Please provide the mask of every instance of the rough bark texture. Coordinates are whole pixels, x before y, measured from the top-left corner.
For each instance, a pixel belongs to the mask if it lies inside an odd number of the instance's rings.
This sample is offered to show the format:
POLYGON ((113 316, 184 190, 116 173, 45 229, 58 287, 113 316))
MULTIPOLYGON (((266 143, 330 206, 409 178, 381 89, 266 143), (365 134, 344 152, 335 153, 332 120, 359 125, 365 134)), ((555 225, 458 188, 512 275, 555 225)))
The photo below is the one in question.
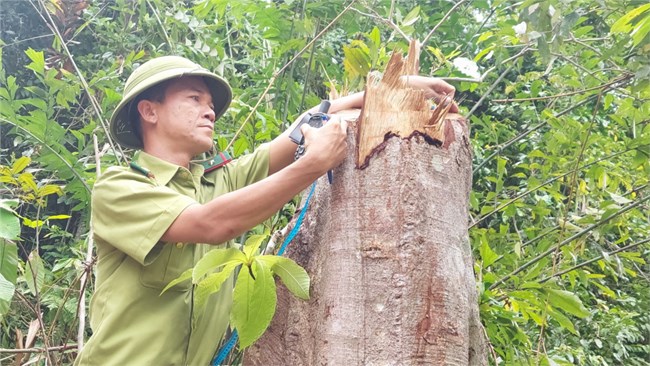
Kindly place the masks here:
MULTIPOLYGON (((286 255, 296 260, 307 269, 312 279, 312 299, 308 301, 295 300, 283 288, 279 295, 278 311, 269 330, 260 341, 247 351, 245 364, 268 365, 487 365, 485 344, 479 318, 472 257, 468 237, 468 198, 471 185, 471 157, 467 125, 460 116, 454 115, 435 122, 434 131, 447 131, 434 138, 421 127, 431 123, 431 111, 428 105, 420 103, 406 113, 398 114, 386 104, 377 103, 374 110, 368 108, 370 98, 380 97, 371 88, 383 84, 375 80, 368 85, 362 120, 351 124, 350 144, 358 149, 371 139, 370 149, 357 155, 357 162, 350 158, 334 172, 334 184, 329 185, 326 179, 320 180, 299 236, 291 245, 286 255), (411 127, 391 129, 386 133, 375 127, 368 136, 363 124, 380 117, 383 113, 395 113, 391 120, 411 127)), ((382 85, 400 89, 403 97, 411 92, 398 82, 382 85)), ((397 72, 411 73, 410 67, 402 65, 397 72)), ((399 97, 394 103, 395 108, 402 108, 399 97)))

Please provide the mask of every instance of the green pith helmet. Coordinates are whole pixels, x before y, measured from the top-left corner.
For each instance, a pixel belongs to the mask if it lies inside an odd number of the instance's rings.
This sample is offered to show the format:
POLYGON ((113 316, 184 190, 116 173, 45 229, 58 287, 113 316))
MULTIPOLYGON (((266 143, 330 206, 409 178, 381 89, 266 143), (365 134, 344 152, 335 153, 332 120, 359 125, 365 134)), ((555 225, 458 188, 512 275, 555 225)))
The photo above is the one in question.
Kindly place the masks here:
POLYGON ((121 145, 128 148, 140 149, 144 146, 141 138, 135 131, 135 124, 139 121, 132 121, 130 114, 130 104, 137 96, 146 90, 164 81, 185 76, 202 76, 206 83, 212 95, 212 100, 214 105, 215 119, 219 118, 227 109, 232 99, 232 90, 226 81, 210 71, 191 61, 179 56, 163 56, 146 62, 137 68, 129 77, 126 82, 122 99, 116 108, 110 119, 110 132, 112 137, 121 145))

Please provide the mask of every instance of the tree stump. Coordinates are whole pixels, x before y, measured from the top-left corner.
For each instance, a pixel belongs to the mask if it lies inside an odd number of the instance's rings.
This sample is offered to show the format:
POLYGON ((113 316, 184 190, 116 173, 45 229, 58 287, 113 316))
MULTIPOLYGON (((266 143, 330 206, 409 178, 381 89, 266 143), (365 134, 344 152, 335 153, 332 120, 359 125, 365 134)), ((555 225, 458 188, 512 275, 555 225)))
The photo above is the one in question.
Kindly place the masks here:
MULTIPOLYGON (((359 120, 350 124, 349 144, 356 150, 356 159, 349 159, 334 171, 334 183, 330 186, 325 179, 320 179, 299 235, 290 246, 286 255, 305 267, 312 280, 311 301, 295 300, 283 287, 279 295, 276 316, 263 338, 246 351, 245 364, 266 365, 487 365, 484 334, 480 323, 471 251, 468 235, 468 200, 471 187, 471 153, 466 122, 458 115, 447 115, 441 106, 432 111, 422 92, 408 88, 401 76, 417 73, 417 63, 394 54, 383 77, 369 75, 364 104, 359 120)), ((418 60, 413 44, 410 59, 418 60)))

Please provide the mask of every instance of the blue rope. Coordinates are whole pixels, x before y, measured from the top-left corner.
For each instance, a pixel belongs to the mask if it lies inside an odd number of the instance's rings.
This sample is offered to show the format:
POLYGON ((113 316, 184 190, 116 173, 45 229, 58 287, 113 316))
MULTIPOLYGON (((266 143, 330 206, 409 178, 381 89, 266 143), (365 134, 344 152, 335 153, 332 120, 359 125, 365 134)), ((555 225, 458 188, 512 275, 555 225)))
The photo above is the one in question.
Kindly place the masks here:
POLYGON ((214 361, 212 365, 215 366, 220 366, 225 359, 231 351, 238 339, 238 335, 237 330, 234 330, 229 339, 224 345, 221 349, 214 361))
MULTIPOLYGON (((294 227, 286 238, 278 251, 277 255, 282 256, 288 245, 294 238, 297 234, 302 224, 302 222, 307 211, 309 203, 315 190, 316 182, 314 182, 307 197, 294 227)), ((238 335, 237 330, 234 330, 227 342, 222 347, 212 364, 212 366, 220 366, 225 359, 230 353, 238 339, 238 335)))
POLYGON ((293 228, 290 233, 285 239, 277 254, 278 256, 282 256, 288 245, 294 238, 297 234, 299 230, 302 223, 304 217, 307 211, 310 200, 315 190, 316 182, 314 182, 311 187, 310 191, 297 220, 296 224, 293 228))

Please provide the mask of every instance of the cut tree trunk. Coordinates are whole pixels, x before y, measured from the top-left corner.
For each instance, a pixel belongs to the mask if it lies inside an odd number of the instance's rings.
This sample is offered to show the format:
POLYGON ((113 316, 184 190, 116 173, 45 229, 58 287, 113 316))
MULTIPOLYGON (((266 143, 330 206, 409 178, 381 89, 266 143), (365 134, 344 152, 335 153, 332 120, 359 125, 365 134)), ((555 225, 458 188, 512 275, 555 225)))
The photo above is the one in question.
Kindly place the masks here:
MULTIPOLYGON (((275 318, 263 338, 246 351, 245 364, 266 365, 487 365, 484 333, 480 323, 471 251, 468 238, 468 199, 471 186, 471 157, 467 123, 458 115, 447 115, 444 104, 432 111, 422 92, 408 88, 400 76, 417 73, 417 65, 396 54, 392 58, 382 79, 375 75, 369 75, 364 104, 359 120, 350 124, 349 144, 357 150, 356 161, 349 159, 334 172, 334 183, 330 186, 325 178, 320 180, 299 235, 289 247, 287 255, 306 268, 312 280, 311 301, 302 301, 292 297, 281 287, 275 318)), ((417 59, 417 51, 412 47, 410 59, 417 59)))

